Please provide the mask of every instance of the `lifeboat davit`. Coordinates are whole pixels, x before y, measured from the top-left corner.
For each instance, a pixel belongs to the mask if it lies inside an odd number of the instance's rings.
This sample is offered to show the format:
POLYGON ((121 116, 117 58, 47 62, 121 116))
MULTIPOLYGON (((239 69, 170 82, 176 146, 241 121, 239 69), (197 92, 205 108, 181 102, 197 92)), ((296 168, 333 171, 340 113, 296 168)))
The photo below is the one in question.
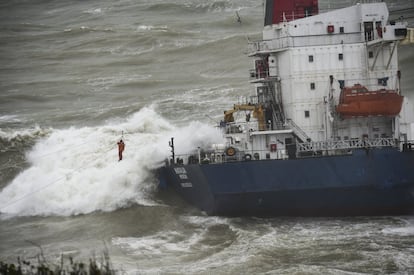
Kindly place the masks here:
POLYGON ((382 89, 374 91, 370 91, 365 87, 359 84, 357 84, 351 87, 346 87, 342 89, 339 102, 336 108, 337 112, 343 117, 368 116, 395 116, 399 114, 401 110, 403 101, 403 96, 399 95, 395 90, 390 90, 382 89))

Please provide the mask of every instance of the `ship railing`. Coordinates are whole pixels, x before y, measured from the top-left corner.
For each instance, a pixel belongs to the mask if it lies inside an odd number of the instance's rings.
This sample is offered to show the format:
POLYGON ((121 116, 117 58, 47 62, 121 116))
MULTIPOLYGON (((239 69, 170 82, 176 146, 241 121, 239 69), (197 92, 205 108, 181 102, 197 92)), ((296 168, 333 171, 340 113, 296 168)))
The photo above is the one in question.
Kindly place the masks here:
POLYGON ((259 72, 259 71, 255 69, 251 69, 249 70, 250 80, 254 80, 267 79, 269 76, 269 70, 264 70, 259 72))
POLYGON ((250 71, 249 69, 250 79, 250 83, 260 83, 271 82, 275 82, 278 78, 278 76, 270 76, 269 74, 269 70, 265 70, 260 73, 257 73, 255 69, 251 69, 250 71))
POLYGON ((306 142, 297 144, 297 152, 314 152, 327 151, 346 150, 362 148, 368 148, 391 147, 397 147, 396 140, 392 138, 378 138, 374 139, 362 139, 340 140, 316 141, 306 142))
POLYGON ((297 36, 283 37, 267 40, 256 41, 248 43, 248 55, 253 56, 259 54, 266 54, 272 52, 282 51, 294 47, 317 46, 334 45, 339 44, 362 43, 366 41, 360 32, 355 32, 353 33, 348 33, 340 34, 332 36, 328 36, 325 34, 315 35, 297 36))
MULTIPOLYGON (((236 149, 234 154, 229 155, 227 149, 233 146, 225 146, 227 147, 205 150, 200 149, 200 150, 196 152, 185 154, 177 154, 173 165, 202 164, 216 164, 245 161, 268 160, 281 160, 290 159, 292 156, 288 148, 277 149, 271 152, 269 148, 262 150, 244 150, 236 149)), ((405 152, 414 152, 414 140, 408 141, 398 141, 392 138, 379 138, 375 139, 363 139, 341 140, 334 140, 326 141, 298 143, 296 144, 297 152, 299 153, 298 157, 330 155, 343 155, 350 154, 352 149, 359 149, 378 148, 393 147, 397 148, 401 145, 401 150, 405 152)), ((294 156, 296 153, 292 152, 294 156)))
POLYGON ((293 37, 282 37, 284 38, 280 38, 269 40, 256 41, 248 43, 248 55, 252 56, 258 53, 268 53, 270 52, 279 50, 279 51, 292 47, 293 43, 293 37))
MULTIPOLYGON (((249 132, 258 131, 259 129, 258 124, 256 120, 252 118, 252 121, 246 122, 234 122, 222 123, 221 127, 225 135, 226 134, 240 134, 249 132)), ((271 125, 269 124, 265 126, 270 129, 271 125)))
MULTIPOLYGON (((271 152, 269 148, 262 150, 245 150, 235 149, 234 154, 230 156, 226 150, 230 147, 237 148, 232 146, 228 146, 223 150, 202 150, 188 154, 177 154, 173 165, 203 164, 217 164, 237 162, 247 161, 268 160, 281 160, 288 159, 288 152, 286 148, 281 149, 277 149, 271 152)), ((172 164, 170 159, 170 163, 168 164, 172 164)))
POLYGON ((354 0, 353 3, 353 5, 355 5, 359 3, 363 4, 370 3, 376 3, 383 2, 383 0, 354 0))

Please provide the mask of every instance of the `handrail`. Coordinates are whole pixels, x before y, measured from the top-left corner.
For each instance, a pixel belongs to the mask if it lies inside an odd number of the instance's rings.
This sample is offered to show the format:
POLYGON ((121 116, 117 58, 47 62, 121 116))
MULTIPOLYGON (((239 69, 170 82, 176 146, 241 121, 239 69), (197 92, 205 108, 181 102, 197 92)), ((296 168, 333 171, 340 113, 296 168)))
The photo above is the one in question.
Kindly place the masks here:
MULTIPOLYGON (((401 141, 391 138, 377 138, 375 139, 360 139, 342 140, 316 141, 301 143, 296 143, 297 158, 318 157, 329 155, 345 155, 352 154, 353 149, 385 148, 390 147, 398 148, 404 152, 414 152, 414 140, 406 141, 401 141)), ((237 151, 233 156, 228 156, 225 151, 226 150, 215 149, 185 154, 177 154, 176 157, 175 165, 200 164, 215 164, 248 161, 255 161, 260 160, 255 158, 255 153, 268 153, 270 149, 258 150, 237 151), (249 155, 249 159, 245 159, 247 155, 249 155)), ((281 149, 277 148, 277 150, 272 152, 282 157, 276 158, 270 158, 273 160, 280 160, 289 159, 288 148, 281 149)), ((271 159, 265 158, 259 159, 265 161, 271 159)))
POLYGON ((365 38, 361 34, 360 32, 350 33, 338 34, 334 36, 327 36, 322 34, 318 35, 306 36, 295 36, 281 37, 268 40, 254 41, 248 43, 248 55, 250 56, 261 53, 266 53, 274 51, 280 51, 285 50, 292 47, 313 46, 334 45, 338 44, 361 43, 365 42, 365 38))
POLYGON ((301 140, 305 142, 306 141, 310 140, 310 138, 306 133, 306 132, 299 127, 292 119, 286 119, 287 124, 292 128, 294 132, 301 140))
MULTIPOLYGON (((258 160, 260 159, 255 159, 254 153, 259 153, 270 152, 266 149, 264 150, 257 150, 237 151, 233 156, 229 156, 223 151, 218 151, 210 150, 206 151, 200 150, 200 154, 197 152, 193 153, 181 154, 176 154, 177 159, 176 159, 175 163, 180 165, 181 164, 215 164, 237 162, 246 161, 250 160, 251 161, 258 160), (250 159, 245 158, 246 155, 249 155, 250 159), (200 157, 200 159, 197 158, 200 157)), ((286 154, 286 149, 278 149, 272 153, 280 154, 286 154)), ((269 160, 266 158, 261 158, 260 160, 269 160)), ((283 159, 282 157, 278 159, 283 159)))
POLYGON ((306 142, 302 143, 298 143, 298 152, 311 152, 322 151, 341 150, 363 148, 390 147, 396 147, 397 145, 396 140, 392 138, 378 138, 376 139, 362 139, 340 140, 316 141, 306 142))

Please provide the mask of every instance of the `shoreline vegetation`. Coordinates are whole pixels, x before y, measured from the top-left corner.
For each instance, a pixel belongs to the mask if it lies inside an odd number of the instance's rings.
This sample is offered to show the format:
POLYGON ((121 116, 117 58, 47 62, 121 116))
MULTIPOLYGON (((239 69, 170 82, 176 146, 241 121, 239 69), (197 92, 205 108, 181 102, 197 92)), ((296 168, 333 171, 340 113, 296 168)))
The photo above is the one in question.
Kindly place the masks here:
POLYGON ((32 261, 24 260, 19 256, 17 258, 17 263, 6 263, 0 259, 0 275, 7 275, 61 275, 114 275, 117 273, 113 268, 110 259, 106 245, 102 255, 98 261, 95 256, 89 259, 88 265, 81 261, 75 261, 72 256, 64 256, 62 253, 58 263, 52 263, 46 259, 41 246, 29 241, 31 243, 39 248, 40 252, 34 257, 32 261))

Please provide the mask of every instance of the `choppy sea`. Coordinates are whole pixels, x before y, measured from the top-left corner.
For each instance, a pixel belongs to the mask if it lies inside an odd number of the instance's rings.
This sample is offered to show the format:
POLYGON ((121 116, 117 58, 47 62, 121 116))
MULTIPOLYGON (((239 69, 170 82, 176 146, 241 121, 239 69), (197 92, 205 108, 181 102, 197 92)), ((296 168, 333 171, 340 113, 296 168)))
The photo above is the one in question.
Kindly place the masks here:
MULTIPOLYGON (((159 192, 153 171, 169 154, 168 140, 174 136, 178 153, 208 141, 220 139, 213 123, 240 97, 250 95, 252 88, 247 81, 251 62, 246 55, 248 40, 260 39, 263 23, 263 1, 247 0, 120 0, 82 1, 10 0, 0 2, 0 261, 16 262, 18 256, 35 262, 41 252, 52 263, 69 256, 84 262, 105 250, 109 253, 113 267, 121 273, 136 274, 414 274, 414 216, 327 218, 240 218, 210 217, 186 204, 174 195, 159 192), (124 161, 118 162, 116 143, 121 136, 126 142, 124 161)), ((403 90, 410 98, 414 93, 414 46, 399 46, 403 90)), ((414 28, 414 0, 388 0, 388 4, 393 20, 403 16, 414 28)), ((319 0, 321 12, 357 3, 352 0, 337 1, 319 0)))

